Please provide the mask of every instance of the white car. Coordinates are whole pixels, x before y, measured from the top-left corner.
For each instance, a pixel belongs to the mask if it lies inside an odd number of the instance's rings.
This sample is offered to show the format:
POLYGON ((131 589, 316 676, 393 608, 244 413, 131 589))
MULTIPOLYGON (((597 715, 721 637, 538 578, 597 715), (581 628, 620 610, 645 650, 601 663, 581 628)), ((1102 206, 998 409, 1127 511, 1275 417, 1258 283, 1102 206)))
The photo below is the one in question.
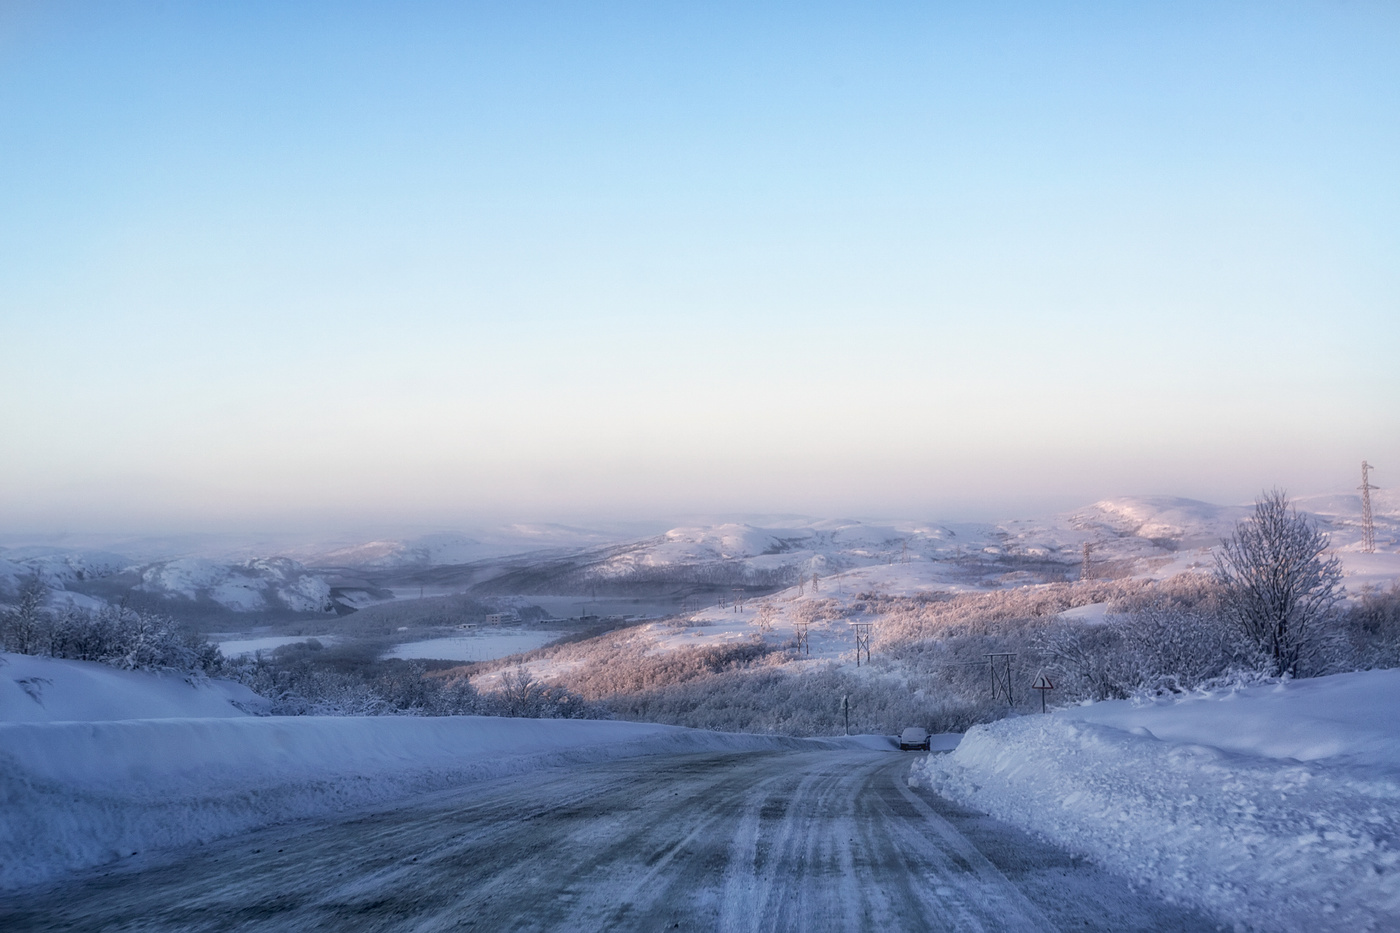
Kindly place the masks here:
POLYGON ((920 750, 929 751, 931 742, 929 733, 924 728, 914 727, 909 727, 902 731, 899 741, 899 750, 920 750))

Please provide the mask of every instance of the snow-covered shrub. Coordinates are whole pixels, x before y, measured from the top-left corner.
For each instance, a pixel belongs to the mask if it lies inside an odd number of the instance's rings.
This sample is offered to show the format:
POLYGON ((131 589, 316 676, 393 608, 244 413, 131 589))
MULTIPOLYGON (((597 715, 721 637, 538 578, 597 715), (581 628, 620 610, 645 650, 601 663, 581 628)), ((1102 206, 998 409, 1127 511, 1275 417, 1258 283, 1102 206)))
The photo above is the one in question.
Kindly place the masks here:
POLYGON ((610 697, 605 704, 617 718, 725 731, 812 736, 841 734, 846 729, 841 700, 849 698, 851 732, 893 734, 912 724, 935 732, 958 731, 1004 715, 1005 704, 995 705, 985 693, 976 698, 931 689, 914 679, 896 675, 857 676, 832 664, 815 671, 794 672, 762 661, 746 667, 734 667, 678 683, 610 697))
POLYGON ((1339 636, 1346 643, 1345 659, 1339 669, 1368 669, 1400 667, 1400 584, 1394 584, 1387 590, 1363 592, 1360 597, 1340 619, 1339 636))
POLYGON ((980 634, 993 636, 1048 620, 1066 610, 1087 605, 1139 600, 1158 591, 1151 581, 1123 580, 1119 581, 1069 584, 1065 583, 988 592, 962 593, 932 593, 909 597, 895 597, 874 593, 861 594, 850 608, 880 618, 875 633, 876 648, 956 635, 980 634))
POLYGON ((723 671, 743 668, 777 650, 760 642, 744 642, 684 648, 652 654, 644 644, 611 642, 599 660, 605 662, 584 665, 561 676, 560 683, 590 701, 660 689, 700 679, 723 671))
POLYGON ((482 710, 488 714, 530 718, 597 718, 580 696, 558 686, 537 681, 524 666, 518 666, 502 679, 500 691, 480 697, 482 710))
POLYGON ((1135 611, 1108 615, 1102 624, 1088 624, 1068 619, 1044 630, 1036 641, 1046 660, 1046 671, 1058 678, 1063 698, 1092 699, 1119 699, 1142 693, 1157 694, 1190 690, 1239 672, 1257 669, 1261 662, 1256 653, 1219 614, 1200 608, 1186 608, 1165 601, 1140 605, 1135 611))
POLYGON ((487 715, 538 718, 600 718, 605 714, 569 691, 555 685, 530 682, 519 686, 516 694, 481 694, 461 672, 429 673, 421 663, 358 656, 352 651, 334 653, 301 645, 287 645, 267 655, 225 663, 219 675, 238 681, 270 701, 273 715, 333 715, 356 716, 395 715, 445 716, 450 715, 487 715))
POLYGON ((74 660, 95 661, 130 670, 170 671, 204 674, 223 663, 218 648, 177 620, 165 615, 110 607, 94 613, 73 609, 56 612, 45 607, 47 592, 36 580, 23 587, 17 605, 0 613, 0 641, 6 651, 74 660))

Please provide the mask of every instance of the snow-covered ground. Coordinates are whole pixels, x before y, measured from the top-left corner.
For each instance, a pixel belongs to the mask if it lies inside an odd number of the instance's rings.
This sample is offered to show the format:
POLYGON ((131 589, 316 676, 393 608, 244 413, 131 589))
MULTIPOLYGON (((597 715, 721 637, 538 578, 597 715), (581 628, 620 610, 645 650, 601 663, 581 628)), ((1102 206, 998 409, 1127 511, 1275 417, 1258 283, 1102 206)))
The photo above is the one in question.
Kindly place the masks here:
POLYGON ((194 717, 207 718, 240 717, 265 709, 269 703, 240 684, 178 675, 119 670, 104 664, 0 653, 0 723, 30 723, 194 717))
POLYGON ((1000 818, 1019 823, 1144 884, 1169 898, 1203 907, 1240 929, 1291 931, 1394 930, 1400 911, 1400 699, 1400 670, 1345 674, 1137 705, 1124 701, 1100 703, 974 727, 952 755, 928 757, 910 779, 1000 818))
POLYGON ((413 718, 263 717, 246 715, 234 702, 250 709, 257 699, 237 685, 115 670, 100 665, 5 654, 0 665, 0 890, 22 887, 147 851, 198 843, 280 821, 347 809, 475 780, 536 769, 651 754, 779 748, 890 747, 886 737, 817 741, 716 733, 630 722, 506 719, 474 717, 413 718))

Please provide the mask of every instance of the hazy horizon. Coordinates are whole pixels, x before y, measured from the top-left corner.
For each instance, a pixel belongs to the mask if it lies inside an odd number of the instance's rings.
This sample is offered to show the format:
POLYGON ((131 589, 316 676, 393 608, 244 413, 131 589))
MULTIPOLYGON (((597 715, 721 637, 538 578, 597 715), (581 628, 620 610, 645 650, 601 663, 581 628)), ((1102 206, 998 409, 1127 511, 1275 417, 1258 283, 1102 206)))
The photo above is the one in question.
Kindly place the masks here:
POLYGON ((1400 468, 1400 313, 1400 108, 1399 7, 1380 3, 1099 8, 1057 3, 718 6, 190 4, 163 7, 22 3, 0 9, 0 171, 15 183, 0 190, 0 530, 28 533, 278 533, 523 521, 649 521, 677 515, 779 513, 982 520, 1041 514, 1130 493, 1241 503, 1276 485, 1299 495, 1353 489, 1364 457, 1384 488, 1400 468))
MULTIPOLYGON (((378 541, 402 542, 437 536, 465 536, 489 544, 534 533, 573 531, 582 534, 599 534, 617 540, 641 538, 684 527, 711 527, 731 523, 776 528, 791 524, 850 521, 870 524, 985 525, 1046 519, 1110 500, 1176 499, 1224 507, 1249 506, 1265 489, 1238 500, 1209 500, 1161 492, 1104 496, 1095 499, 1042 503, 1043 508, 1005 509, 957 514, 907 513, 836 513, 732 511, 695 512, 626 516, 604 514, 540 517, 463 515, 455 519, 345 522, 338 520, 295 521, 255 520, 233 523, 62 526, 44 529, 0 525, 0 549, 33 546, 112 548, 119 550, 122 543, 154 554, 208 546, 211 553, 255 552, 269 557, 279 548, 321 549, 356 546, 378 541)), ((1357 493, 1343 484, 1333 489, 1286 491, 1294 501, 1357 493)), ((1372 495, 1379 509, 1386 509, 1387 492, 1372 495)))

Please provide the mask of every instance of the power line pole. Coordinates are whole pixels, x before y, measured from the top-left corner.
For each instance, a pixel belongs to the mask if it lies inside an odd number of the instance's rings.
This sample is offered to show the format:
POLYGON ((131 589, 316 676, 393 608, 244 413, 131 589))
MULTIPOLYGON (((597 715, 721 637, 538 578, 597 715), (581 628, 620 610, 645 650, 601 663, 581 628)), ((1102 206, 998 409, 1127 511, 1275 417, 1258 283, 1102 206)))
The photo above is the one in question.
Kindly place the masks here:
POLYGON ((810 655, 808 621, 794 621, 794 632, 796 640, 796 649, 803 652, 805 654, 810 655))
POLYGON ((1009 705, 1014 707, 1011 661, 1016 657, 1016 653, 989 653, 985 656, 988 660, 991 674, 992 697, 993 701, 1004 695, 1009 705), (999 665, 1003 666, 1003 671, 998 670, 999 665))
POLYGON ((1364 553, 1374 553, 1374 534, 1373 515, 1370 494, 1371 490, 1380 488, 1369 483, 1369 472, 1372 468, 1367 461, 1363 460, 1362 465, 1362 484, 1359 488, 1362 494, 1363 546, 1364 553))
POLYGON ((1081 580, 1086 581, 1090 579, 1091 567, 1091 559, 1090 555, 1092 546, 1090 542, 1086 541, 1083 544, 1083 552, 1081 574, 1081 580))
POLYGON ((854 621, 850 623, 855 634, 856 648, 856 656, 857 666, 861 667, 861 655, 864 650, 866 664, 870 662, 870 653, 871 631, 873 623, 861 621, 854 621))

